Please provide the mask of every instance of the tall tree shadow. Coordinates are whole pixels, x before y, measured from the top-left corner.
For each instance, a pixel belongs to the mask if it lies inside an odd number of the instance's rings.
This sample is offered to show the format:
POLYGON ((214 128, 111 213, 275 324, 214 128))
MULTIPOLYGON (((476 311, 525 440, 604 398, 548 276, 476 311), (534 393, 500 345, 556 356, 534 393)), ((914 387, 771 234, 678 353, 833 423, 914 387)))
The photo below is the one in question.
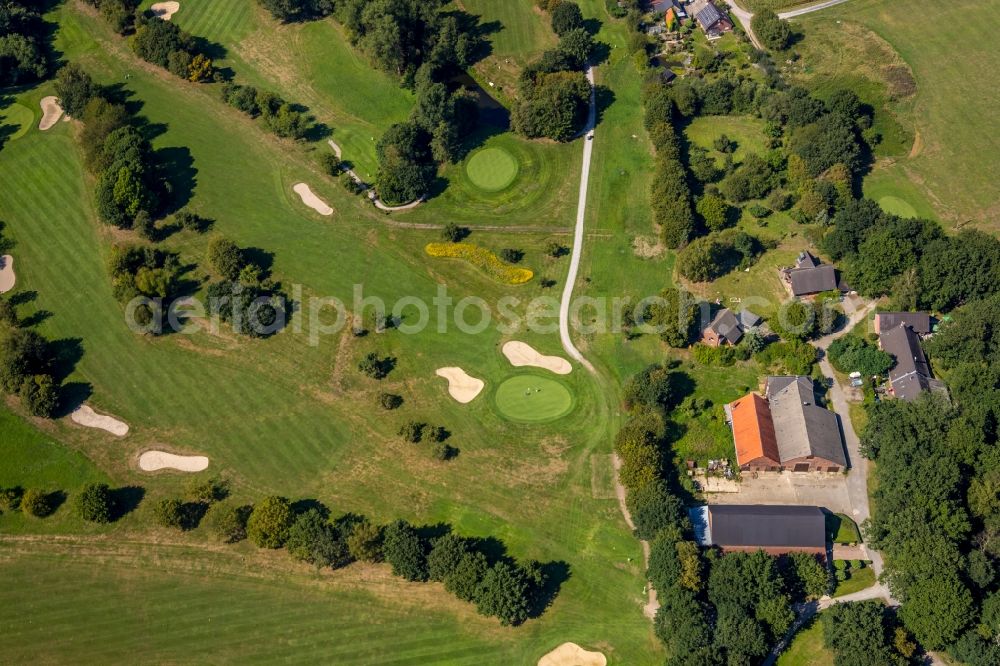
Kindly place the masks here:
POLYGON ((537 618, 541 616, 559 594, 562 586, 571 576, 571 567, 566 561, 556 561, 542 564, 541 568, 544 578, 544 584, 534 592, 529 605, 528 614, 530 618, 537 618))
POLYGON ((111 490, 112 506, 111 521, 116 522, 136 509, 142 501, 145 495, 145 489, 138 486, 126 486, 111 490))
POLYGON ((168 185, 169 193, 162 212, 166 215, 172 214, 184 208, 192 200, 197 184, 197 175, 198 171, 194 166, 194 160, 189 147, 169 147, 156 150, 155 154, 162 173, 168 185))

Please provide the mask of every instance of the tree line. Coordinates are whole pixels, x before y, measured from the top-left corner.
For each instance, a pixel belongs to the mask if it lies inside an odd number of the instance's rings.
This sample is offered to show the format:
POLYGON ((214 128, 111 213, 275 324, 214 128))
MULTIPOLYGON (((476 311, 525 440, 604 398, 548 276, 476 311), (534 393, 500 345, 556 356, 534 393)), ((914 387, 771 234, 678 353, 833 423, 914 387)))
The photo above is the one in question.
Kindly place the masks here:
MULTIPOLYGON (((156 525, 187 532, 205 524, 220 541, 230 544, 247 540, 263 550, 284 548, 293 559, 321 569, 340 569, 355 562, 386 563, 395 575, 411 582, 440 582, 449 593, 473 605, 481 615, 497 618, 503 626, 515 626, 540 615, 552 602, 568 572, 568 565, 556 562, 545 564, 532 560, 519 561, 507 554, 505 546, 496 539, 460 536, 448 524, 417 526, 400 519, 381 525, 358 513, 333 514, 321 503, 311 499, 292 502, 282 496, 268 496, 251 505, 232 501, 230 483, 222 477, 196 477, 187 483, 182 495, 158 499, 147 509, 156 525)), ((113 489, 105 482, 88 483, 69 498, 74 514, 86 522, 107 525, 139 507, 145 491, 136 487, 113 489)), ((49 516, 65 500, 64 493, 35 488, 0 487, 0 512, 19 511, 38 518, 49 516)))
POLYGON ((551 27, 559 38, 556 48, 544 52, 538 60, 528 65, 520 74, 518 98, 512 110, 511 121, 513 131, 529 138, 545 137, 559 141, 567 141, 575 137, 583 128, 588 118, 591 87, 583 71, 595 46, 593 38, 585 25, 581 10, 575 2, 539 2, 542 8, 550 11, 551 27))
POLYGON ((869 423, 861 435, 862 454, 876 462, 873 516, 864 527, 867 540, 885 553, 885 578, 901 606, 898 616, 920 644, 929 649, 944 649, 956 659, 975 666, 997 663, 1000 658, 1000 580, 997 575, 997 559, 1000 553, 1000 458, 997 445, 997 424, 1000 420, 1000 294, 969 302, 954 312, 954 319, 924 344, 929 355, 950 386, 950 402, 930 393, 915 402, 883 401, 869 405, 869 423))
POLYGON ((822 241, 823 249, 835 260, 842 262, 848 281, 859 292, 870 297, 890 295, 897 307, 905 310, 923 308, 946 312, 994 293, 1000 277, 1000 240, 977 229, 965 229, 954 235, 947 235, 938 223, 929 220, 902 218, 886 212, 873 200, 861 199, 848 203, 833 219, 833 225, 822 241))
MULTIPOLYGON (((19 398, 23 406, 31 415, 46 418, 54 417, 60 404, 61 383, 59 376, 59 356, 55 345, 29 326, 18 316, 15 298, 0 295, 0 392, 19 398)), ((9 247, 3 236, 3 226, 0 222, 0 254, 9 247)))
POLYGON ((42 80, 49 76, 53 63, 50 41, 53 28, 44 21, 36 3, 28 0, 8 0, 0 5, 0 88, 24 84, 42 80))

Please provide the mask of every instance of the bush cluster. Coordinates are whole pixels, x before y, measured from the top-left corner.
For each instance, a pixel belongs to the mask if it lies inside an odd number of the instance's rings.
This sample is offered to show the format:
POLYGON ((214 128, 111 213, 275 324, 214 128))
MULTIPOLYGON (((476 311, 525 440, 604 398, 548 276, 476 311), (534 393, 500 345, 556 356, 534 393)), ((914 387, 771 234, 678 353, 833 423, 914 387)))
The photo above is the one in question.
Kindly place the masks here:
POLYGON ((41 80, 49 75, 51 64, 51 56, 46 25, 35 2, 27 0, 9 0, 0 11, 0 88, 18 85, 41 80))
POLYGON ((0 298, 0 350, 0 392, 19 397, 24 407, 31 415, 50 419, 56 414, 60 399, 61 383, 57 376, 58 368, 56 351, 50 342, 34 330, 22 327, 13 305, 1 295, 0 298))
POLYGON ((252 118, 260 117, 268 130, 280 137, 298 140, 305 138, 312 126, 312 121, 302 107, 289 103, 273 92, 259 89, 253 86, 229 82, 222 89, 222 99, 229 105, 239 110, 252 118))

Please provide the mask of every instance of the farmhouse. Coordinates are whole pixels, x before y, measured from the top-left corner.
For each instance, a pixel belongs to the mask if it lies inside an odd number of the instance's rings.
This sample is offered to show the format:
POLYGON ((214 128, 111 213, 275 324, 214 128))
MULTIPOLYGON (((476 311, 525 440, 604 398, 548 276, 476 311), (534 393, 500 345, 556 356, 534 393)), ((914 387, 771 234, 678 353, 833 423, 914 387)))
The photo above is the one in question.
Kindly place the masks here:
POLYGON ((785 471, 806 472, 813 471, 838 472, 844 469, 847 465, 838 417, 835 413, 815 404, 812 380, 804 376, 773 376, 767 378, 765 397, 753 392, 725 407, 732 427, 738 466, 745 471, 785 471))
POLYGON ((928 361, 921 347, 918 333, 912 326, 903 323, 890 330, 883 330, 879 337, 879 345, 881 349, 895 358, 896 364, 889 372, 889 393, 899 399, 910 401, 915 400, 924 391, 932 391, 945 394, 947 390, 942 381, 933 378, 928 361))
POLYGON ((696 21, 709 38, 716 38, 721 37, 724 33, 732 31, 733 25, 730 19, 724 14, 709 0, 697 0, 690 5, 690 14, 693 15, 696 21))
POLYGON ((716 347, 722 345, 734 345, 738 344, 746 332, 752 330, 761 324, 761 318, 748 310, 743 310, 737 314, 728 309, 722 309, 715 316, 711 322, 702 332, 701 340, 704 344, 716 347))
POLYGON ((696 541, 703 546, 715 546, 726 552, 741 552, 762 550, 772 555, 780 555, 792 552, 804 552, 826 557, 825 517, 822 510, 815 506, 765 505, 709 505, 691 509, 689 513, 694 528, 696 541))
POLYGON ((813 295, 827 291, 842 290, 834 266, 827 264, 822 264, 812 255, 808 252, 802 252, 798 257, 794 268, 786 268, 781 271, 782 279, 789 285, 792 295, 796 297, 813 295))
POLYGON ((902 325, 909 326, 918 336, 924 336, 932 333, 932 323, 930 313, 922 312, 880 312, 875 314, 874 323, 875 334, 879 334, 889 331, 902 325))

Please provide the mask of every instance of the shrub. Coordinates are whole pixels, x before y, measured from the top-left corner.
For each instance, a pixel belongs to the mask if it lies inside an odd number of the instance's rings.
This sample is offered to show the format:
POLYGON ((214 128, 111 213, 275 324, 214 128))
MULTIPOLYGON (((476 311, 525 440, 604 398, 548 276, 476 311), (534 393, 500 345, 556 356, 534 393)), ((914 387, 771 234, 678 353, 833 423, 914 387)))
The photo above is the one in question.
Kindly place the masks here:
POLYGON ((24 493, 20 502, 20 509, 25 514, 40 518, 48 516, 52 512, 53 507, 50 501, 48 493, 36 488, 29 488, 24 493))
POLYGON ((200 233, 207 231, 212 225, 212 220, 188 211, 180 211, 173 216, 175 220, 183 229, 200 233))
POLYGON ((290 528, 285 546, 291 556, 295 559, 313 564, 318 567, 346 565, 350 560, 347 545, 341 540, 334 527, 329 524, 316 509, 310 509, 297 518, 290 528))
POLYGON ((229 280, 237 280, 244 265, 243 255, 238 245, 231 240, 223 237, 216 237, 209 241, 206 258, 209 265, 219 275, 229 280))
POLYGON ((393 357, 380 357, 374 352, 369 352, 359 363, 358 367, 361 372, 372 379, 380 380, 386 378, 395 366, 396 359, 393 357))
POLYGON ((382 408, 388 410, 393 410, 399 408, 404 402, 402 397, 396 394, 384 392, 379 395, 379 403, 382 408))
POLYGON ((502 283, 514 285, 526 283, 531 280, 534 274, 531 270, 513 266, 505 262, 492 252, 486 249, 470 243, 459 242, 455 243, 429 243, 424 249, 429 256, 461 259, 480 269, 490 277, 502 283))
POLYGON ((391 566, 393 574, 412 582, 421 581, 426 581, 428 577, 428 565, 426 557, 424 544, 413 527, 406 522, 398 519, 386 528, 384 534, 383 554, 385 559, 391 566))
POLYGON ((22 384, 19 393, 28 412, 34 416, 46 418, 50 418, 55 414, 59 400, 59 388, 52 376, 47 373, 26 378, 22 384))
POLYGON ((366 520, 362 520, 354 524, 346 540, 348 551, 351 557, 358 561, 375 562, 382 559, 382 553, 383 533, 380 527, 366 520))
POLYGON ((351 194, 356 195, 361 194, 366 188, 360 183, 348 172, 344 172, 339 176, 339 180, 343 188, 351 194))
POLYGON ((448 444, 441 442, 436 442, 432 448, 432 454, 434 458, 440 461, 446 461, 450 460, 458 455, 458 449, 448 444))
POLYGON ((293 518, 291 507, 287 499, 276 496, 269 496, 255 506, 247 522, 247 535, 251 542, 262 548, 280 548, 288 538, 289 531, 293 518))
POLYGON ((112 517, 113 501, 109 485, 102 483, 91 483, 84 486, 75 499, 75 505, 78 515, 86 521, 104 524, 110 522, 112 517))
POLYGON ((230 490, 229 482, 224 478, 217 476, 213 476, 207 479, 191 479, 186 486, 186 494, 191 501, 209 504, 220 501, 228 497, 230 490))
POLYGON ((444 227, 442 231, 442 237, 447 241, 453 243, 457 243, 469 235, 469 229, 458 225, 452 222, 448 222, 444 227))
POLYGON ((154 505, 154 515, 158 524, 165 527, 180 529, 185 529, 187 525, 186 515, 184 503, 179 499, 171 498, 161 500, 154 505))
POLYGON ((414 421, 409 421, 401 426, 397 434, 406 441, 412 443, 419 443, 423 438, 424 431, 426 424, 414 421))
POLYGON ((234 543, 247 538, 247 525, 249 517, 252 511, 252 507, 248 505, 239 506, 234 504, 219 503, 210 507, 206 520, 217 537, 226 543, 234 543))
POLYGON ((8 487, 4 488, 0 488, 0 511, 9 512, 18 510, 23 494, 23 489, 19 487, 8 487))
POLYGON ((512 248, 504 248, 498 253, 500 258, 504 261, 511 264, 518 264, 523 258, 525 253, 521 250, 512 248))

